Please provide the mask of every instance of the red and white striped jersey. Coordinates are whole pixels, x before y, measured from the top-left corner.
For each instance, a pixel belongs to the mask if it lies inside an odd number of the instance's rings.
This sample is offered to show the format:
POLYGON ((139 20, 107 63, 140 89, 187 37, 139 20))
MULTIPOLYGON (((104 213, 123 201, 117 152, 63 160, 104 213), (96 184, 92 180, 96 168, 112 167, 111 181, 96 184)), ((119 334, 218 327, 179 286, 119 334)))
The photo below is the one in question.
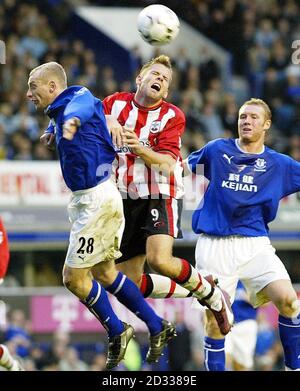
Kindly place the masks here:
POLYGON ((128 147, 124 146, 118 150, 117 165, 115 173, 120 192, 126 192, 131 196, 136 198, 151 195, 161 194, 173 197, 178 199, 182 197, 184 192, 182 175, 183 169, 180 151, 181 143, 181 137, 184 131, 185 125, 185 115, 179 108, 165 101, 150 109, 138 105, 134 100, 134 93, 119 92, 107 97, 103 102, 104 110, 105 114, 110 114, 117 118, 121 125, 127 129, 134 130, 138 137, 141 144, 152 149, 153 151, 171 155, 176 161, 176 166, 174 175, 168 176, 162 174, 152 168, 147 167, 143 159, 133 153, 128 147))

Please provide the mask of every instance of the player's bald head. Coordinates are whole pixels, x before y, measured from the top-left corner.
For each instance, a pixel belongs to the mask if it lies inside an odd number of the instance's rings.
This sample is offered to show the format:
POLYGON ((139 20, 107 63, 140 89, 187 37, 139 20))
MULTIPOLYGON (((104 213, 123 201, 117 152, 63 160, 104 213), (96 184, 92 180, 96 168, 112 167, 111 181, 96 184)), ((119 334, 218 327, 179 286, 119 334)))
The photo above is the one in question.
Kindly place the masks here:
POLYGON ((60 88, 65 89, 67 86, 67 78, 66 73, 63 67, 59 63, 55 62, 49 62, 41 65, 35 68, 31 71, 29 76, 30 78, 32 77, 37 78, 41 81, 45 83, 46 83, 53 80, 60 88))
POLYGON ((59 64, 55 62, 49 62, 39 66, 35 68, 31 71, 29 76, 28 85, 27 98, 33 102, 37 110, 43 110, 51 104, 56 98, 59 95, 67 88, 67 79, 65 71, 63 67, 59 64))

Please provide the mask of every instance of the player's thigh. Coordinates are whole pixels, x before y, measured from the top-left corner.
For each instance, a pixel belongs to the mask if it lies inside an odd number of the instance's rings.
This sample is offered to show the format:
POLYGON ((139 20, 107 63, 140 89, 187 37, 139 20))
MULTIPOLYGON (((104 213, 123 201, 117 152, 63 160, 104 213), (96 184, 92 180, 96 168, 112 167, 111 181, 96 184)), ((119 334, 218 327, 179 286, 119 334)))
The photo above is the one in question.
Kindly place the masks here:
POLYGON ((79 268, 91 267, 101 261, 113 260, 120 256, 119 247, 124 222, 122 200, 120 195, 116 187, 112 181, 106 181, 92 189, 78 193, 73 197, 68 208, 70 220, 72 224, 70 235, 70 240, 65 263, 70 267, 79 268))
POLYGON ((250 300, 253 306, 257 307, 271 300, 263 289, 273 282, 283 280, 287 282, 283 284, 291 287, 290 278, 286 269, 283 263, 275 253, 275 250, 266 237, 266 243, 254 257, 246 264, 240 268, 240 278, 246 286, 247 290, 250 294, 250 300))
POLYGON ((197 241, 195 252, 196 268, 200 273, 201 275, 206 276, 212 274, 214 278, 218 279, 219 286, 229 294, 232 303, 234 300, 235 292, 238 280, 238 267, 234 261, 233 244, 230 238, 219 238, 206 235, 200 235, 197 241))

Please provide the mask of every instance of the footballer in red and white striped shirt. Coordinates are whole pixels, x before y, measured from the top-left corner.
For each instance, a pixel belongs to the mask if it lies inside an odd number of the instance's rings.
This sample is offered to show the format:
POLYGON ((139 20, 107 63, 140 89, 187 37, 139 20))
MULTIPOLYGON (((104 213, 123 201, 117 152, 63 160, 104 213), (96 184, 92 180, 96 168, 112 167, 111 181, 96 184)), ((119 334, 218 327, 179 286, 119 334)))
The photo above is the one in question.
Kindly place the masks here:
MULTIPOLYGON (((219 290, 213 288, 211 283, 200 275, 186 260, 177 258, 172 255, 173 239, 181 236, 180 223, 183 190, 182 181, 182 164, 180 152, 181 139, 185 125, 185 116, 179 108, 165 101, 172 76, 172 68, 169 57, 162 55, 144 64, 136 79, 137 89, 135 93, 117 93, 106 98, 103 103, 108 127, 116 144, 120 147, 116 174, 120 191, 125 194, 123 201, 125 220, 125 227, 120 250, 123 256, 117 260, 119 270, 126 274, 141 287, 143 293, 155 297, 168 296, 177 296, 176 287, 183 288, 199 299, 206 297, 224 324, 228 324, 227 316, 223 308, 222 296, 219 290), (166 277, 159 276, 160 280, 157 284, 155 273, 142 279, 145 258, 153 270, 166 277)), ((189 296, 184 290, 184 297, 189 296)))
MULTIPOLYGON (((152 163, 153 169, 138 155, 132 152, 128 145, 122 146, 118 151, 118 164, 116 172, 119 190, 126 193, 130 196, 144 197, 150 195, 154 195, 161 194, 176 198, 182 198, 183 194, 182 165, 182 159, 180 154, 181 138, 184 131, 185 123, 185 117, 182 111, 174 105, 163 100, 154 106, 150 107, 143 107, 137 102, 133 93, 120 92, 107 97, 103 102, 105 114, 112 114, 124 128, 135 132, 141 146, 153 151, 171 156, 175 162, 174 172, 168 174, 159 172, 158 162, 154 161, 152 163)), ((151 89, 159 88, 160 84, 153 81, 151 89)))

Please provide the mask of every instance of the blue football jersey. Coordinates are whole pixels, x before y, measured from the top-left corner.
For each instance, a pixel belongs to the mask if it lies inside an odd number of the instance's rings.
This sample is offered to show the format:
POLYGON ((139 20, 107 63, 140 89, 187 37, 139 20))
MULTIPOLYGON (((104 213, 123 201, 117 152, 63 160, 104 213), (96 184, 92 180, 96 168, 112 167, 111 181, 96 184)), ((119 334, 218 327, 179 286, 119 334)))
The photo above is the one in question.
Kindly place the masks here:
POLYGON ((188 164, 192 172, 199 173, 199 165, 203 165, 205 177, 210 181, 202 201, 193 213, 192 224, 193 230, 197 233, 205 233, 209 235, 220 236, 238 235, 255 237, 268 235, 268 225, 276 216, 280 199, 290 194, 300 190, 300 163, 288 156, 277 152, 265 146, 262 152, 258 154, 248 153, 240 149, 236 139, 218 139, 210 142, 201 149, 192 153, 188 158, 188 164))
POLYGON ((50 118, 50 122, 47 132, 54 132, 63 176, 67 186, 73 191, 87 189, 93 187, 109 178, 111 174, 111 165, 116 155, 106 123, 101 101, 92 95, 92 94, 87 88, 80 86, 72 86, 63 91, 47 108, 45 112, 50 118), (65 121, 74 117, 78 117, 81 123, 72 141, 63 138, 63 125, 65 121))
POLYGON ((256 309, 250 304, 248 296, 245 288, 243 284, 239 280, 237 287, 234 301, 232 305, 232 310, 234 315, 234 319, 235 323, 238 323, 242 321, 249 320, 255 320, 257 315, 257 309, 256 309))

